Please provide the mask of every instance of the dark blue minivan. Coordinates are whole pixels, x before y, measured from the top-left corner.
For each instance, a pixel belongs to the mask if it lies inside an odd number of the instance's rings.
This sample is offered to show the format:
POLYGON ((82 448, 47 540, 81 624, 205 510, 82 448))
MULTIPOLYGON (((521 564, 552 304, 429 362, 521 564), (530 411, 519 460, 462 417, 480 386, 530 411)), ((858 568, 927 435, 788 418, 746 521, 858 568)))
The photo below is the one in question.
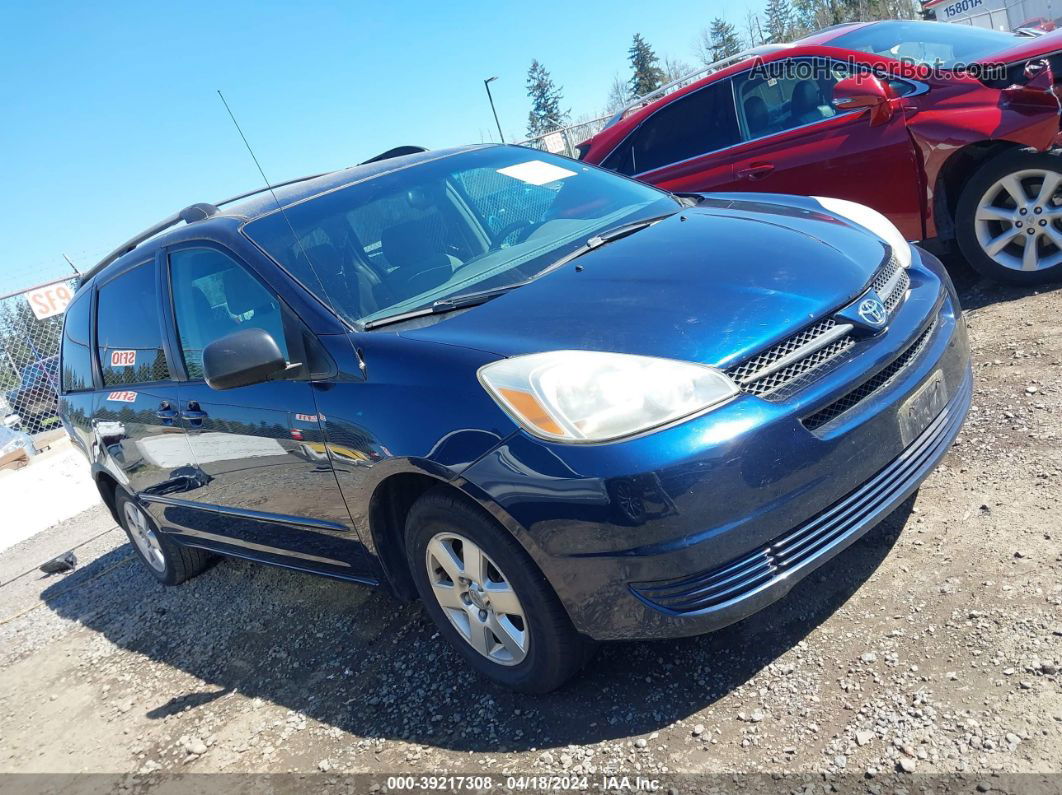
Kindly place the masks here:
POLYGON ((123 245, 87 274, 66 314, 61 365, 63 423, 87 457, 101 494, 149 570, 162 583, 175 584, 200 572, 218 555, 230 555, 369 585, 387 585, 400 599, 420 598, 442 633, 476 670, 512 688, 540 692, 556 687, 580 668, 597 640, 685 636, 724 627, 778 599, 803 577, 857 539, 917 489, 954 440, 971 401, 971 376, 965 328, 953 286, 938 260, 906 242, 886 219, 867 207, 840 200, 759 194, 674 195, 576 161, 509 145, 406 153, 212 204, 194 204, 123 245))

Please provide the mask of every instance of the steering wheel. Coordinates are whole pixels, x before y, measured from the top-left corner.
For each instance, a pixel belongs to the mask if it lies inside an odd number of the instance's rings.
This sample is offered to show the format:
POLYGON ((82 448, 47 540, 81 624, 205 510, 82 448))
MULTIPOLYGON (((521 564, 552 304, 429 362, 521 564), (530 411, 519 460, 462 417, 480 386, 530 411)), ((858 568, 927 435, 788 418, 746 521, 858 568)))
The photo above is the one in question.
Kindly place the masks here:
POLYGON ((528 238, 531 233, 544 222, 540 220, 536 221, 534 220, 527 219, 516 221, 506 225, 493 236, 493 242, 499 246, 508 238, 515 233, 519 233, 517 237, 513 242, 514 244, 522 242, 528 238))

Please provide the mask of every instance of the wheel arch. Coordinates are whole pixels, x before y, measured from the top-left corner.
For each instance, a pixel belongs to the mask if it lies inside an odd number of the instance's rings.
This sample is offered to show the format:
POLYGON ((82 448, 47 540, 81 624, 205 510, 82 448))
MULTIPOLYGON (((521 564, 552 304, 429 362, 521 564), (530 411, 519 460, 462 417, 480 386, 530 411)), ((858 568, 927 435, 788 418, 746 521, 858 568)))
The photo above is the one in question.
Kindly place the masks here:
POLYGON ((109 473, 105 470, 99 469, 93 473, 93 478, 99 492, 102 500, 108 509, 116 523, 121 524, 117 511, 116 504, 117 491, 121 487, 116 479, 109 473))
POLYGON ((955 219, 960 195, 964 187, 983 163, 1005 152, 1026 148, 1024 144, 1008 140, 994 140, 988 139, 967 144, 951 153, 938 171, 933 187, 931 211, 935 237, 941 241, 950 243, 956 239, 955 219))
POLYGON ((391 473, 376 484, 368 501, 368 526, 372 544, 386 578, 396 596, 407 601, 415 600, 417 593, 407 566, 404 535, 406 518, 417 499, 430 490, 443 488, 476 510, 482 512, 510 533, 541 569, 538 552, 521 527, 488 495, 473 484, 459 477, 447 479, 420 469, 391 473))

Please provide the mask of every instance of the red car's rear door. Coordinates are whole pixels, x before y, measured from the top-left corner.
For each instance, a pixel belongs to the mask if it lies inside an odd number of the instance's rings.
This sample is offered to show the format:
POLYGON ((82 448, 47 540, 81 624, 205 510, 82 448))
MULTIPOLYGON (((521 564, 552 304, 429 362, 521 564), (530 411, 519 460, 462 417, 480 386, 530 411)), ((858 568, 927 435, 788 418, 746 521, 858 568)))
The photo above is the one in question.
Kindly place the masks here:
MULTIPOLYGON (((743 141, 723 152, 735 171, 729 189, 828 196, 852 200, 870 206, 888 216, 908 239, 917 240, 924 236, 922 203, 924 193, 914 146, 907 132, 901 97, 890 99, 891 117, 872 121, 870 109, 841 112, 834 109, 832 87, 849 73, 844 65, 823 59, 793 59, 772 64, 771 77, 755 69, 734 77, 736 108, 743 141)), ((903 95, 918 90, 914 82, 892 81, 894 91, 903 95)))

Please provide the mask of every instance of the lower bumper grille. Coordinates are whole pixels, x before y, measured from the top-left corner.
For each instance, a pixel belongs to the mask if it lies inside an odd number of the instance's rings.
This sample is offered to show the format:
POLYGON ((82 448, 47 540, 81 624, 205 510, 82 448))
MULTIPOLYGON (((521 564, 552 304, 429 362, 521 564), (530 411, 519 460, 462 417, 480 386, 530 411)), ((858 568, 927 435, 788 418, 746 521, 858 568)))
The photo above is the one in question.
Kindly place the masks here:
POLYGON ((722 566, 678 579, 629 585, 634 594, 655 608, 676 615, 703 613, 719 610, 778 584, 803 568, 807 571, 829 558, 833 552, 855 540, 904 494, 918 485, 946 450, 965 417, 972 391, 972 378, 968 373, 961 386, 942 412, 905 451, 861 486, 811 519, 768 544, 722 566))

